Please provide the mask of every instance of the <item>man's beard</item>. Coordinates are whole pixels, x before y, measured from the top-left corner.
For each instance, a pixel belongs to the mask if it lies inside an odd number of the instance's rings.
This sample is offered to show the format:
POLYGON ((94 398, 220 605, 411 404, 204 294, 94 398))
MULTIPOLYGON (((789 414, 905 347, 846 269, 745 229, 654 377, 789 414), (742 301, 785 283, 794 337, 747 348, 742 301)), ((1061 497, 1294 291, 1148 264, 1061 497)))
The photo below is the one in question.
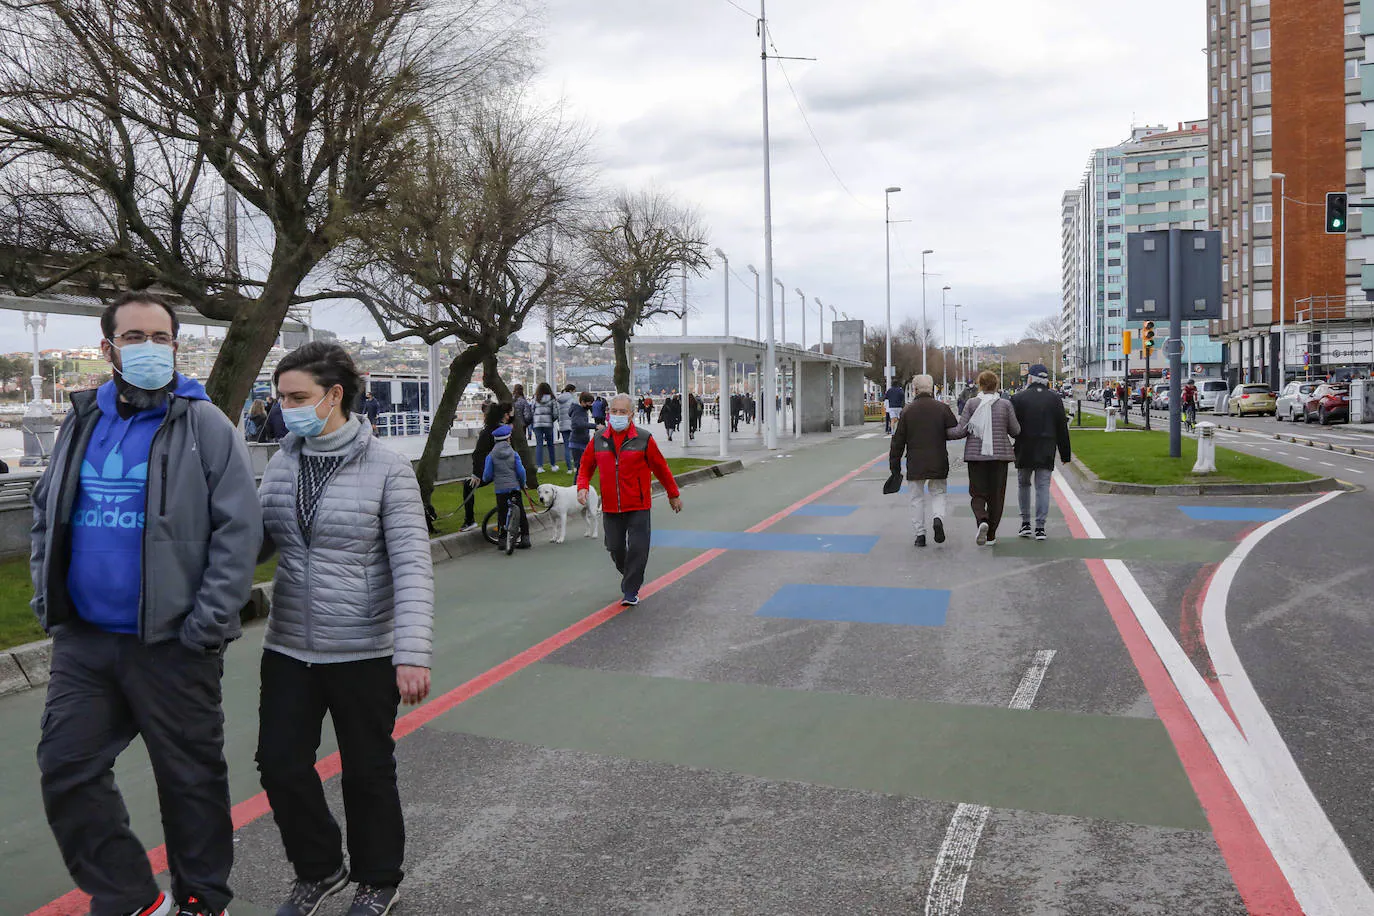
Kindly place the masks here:
POLYGON ((149 390, 137 387, 126 381, 119 372, 114 372, 113 377, 120 399, 127 403, 139 411, 147 410, 162 406, 176 387, 176 381, 175 374, 165 387, 155 390, 149 390))

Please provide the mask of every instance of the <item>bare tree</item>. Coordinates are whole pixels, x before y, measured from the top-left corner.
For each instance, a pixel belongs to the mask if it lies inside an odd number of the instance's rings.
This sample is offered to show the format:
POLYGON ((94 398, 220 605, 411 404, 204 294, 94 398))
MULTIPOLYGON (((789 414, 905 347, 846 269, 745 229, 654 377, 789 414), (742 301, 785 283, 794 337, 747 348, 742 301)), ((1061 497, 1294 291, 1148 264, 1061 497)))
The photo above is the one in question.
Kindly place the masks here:
POLYGON ((656 317, 682 317, 687 304, 675 301, 668 292, 674 278, 686 269, 698 274, 710 266, 704 254, 708 244, 704 228, 693 211, 677 206, 663 193, 652 191, 635 193, 620 192, 604 213, 586 229, 583 244, 587 253, 571 293, 577 307, 568 320, 580 341, 597 345, 612 343, 615 357, 614 377, 617 391, 630 392, 629 343, 640 325, 656 317))
POLYGON ((1031 322, 1026 329, 1025 337, 1039 342, 1061 342, 1063 338, 1062 325, 1060 317, 1056 315, 1049 315, 1031 322))
POLYGON ((583 132, 551 111, 533 110, 517 96, 502 94, 450 112, 431 126, 412 161, 391 182, 391 207, 369 221, 346 255, 344 288, 368 308, 389 341, 413 336, 429 343, 455 338, 464 345, 448 368, 417 474, 427 503, 435 485, 439 460, 460 399, 478 366, 484 366, 488 386, 497 392, 496 355, 531 316, 558 295, 584 179, 583 132))
POLYGON ((233 414, 242 403, 291 305, 325 296, 300 289, 309 276, 358 225, 386 207, 389 182, 409 155, 415 126, 437 102, 477 90, 518 59, 520 5, 490 0, 179 0, 0 0, 0 163, 21 177, 8 182, 8 205, 23 217, 25 232, 9 234, 10 274, 27 293, 77 282, 100 295, 121 286, 156 286, 182 296, 204 315, 232 322, 207 386, 214 403, 233 414), (240 272, 222 256, 214 200, 228 184, 265 236, 248 259, 256 267, 240 272))

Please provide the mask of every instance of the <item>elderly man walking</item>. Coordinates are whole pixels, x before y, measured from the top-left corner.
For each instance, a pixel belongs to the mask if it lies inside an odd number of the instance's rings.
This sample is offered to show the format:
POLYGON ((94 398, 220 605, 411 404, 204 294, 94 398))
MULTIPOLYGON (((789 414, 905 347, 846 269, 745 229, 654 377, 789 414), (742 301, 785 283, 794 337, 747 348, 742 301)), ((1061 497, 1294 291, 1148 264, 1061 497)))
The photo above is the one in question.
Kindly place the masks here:
POLYGON ((948 405, 935 399, 933 377, 919 374, 914 381, 915 397, 899 417, 892 437, 890 451, 890 468, 894 475, 900 474, 902 457, 906 455, 906 477, 910 486, 916 548, 927 547, 926 523, 928 512, 931 516, 935 543, 945 542, 944 518, 946 511, 947 480, 949 473, 948 441, 963 438, 956 417, 948 405))
POLYGON ((1029 370, 1029 387, 1012 397, 1012 404, 1021 432, 1014 444, 1015 462, 1018 472, 1018 501, 1021 519, 1019 537, 1047 540, 1046 523, 1049 509, 1050 481, 1055 464, 1056 451, 1065 464, 1071 460, 1070 434, 1063 399, 1049 388, 1049 371, 1044 365, 1037 364, 1029 370), (1035 525, 1031 527, 1031 490, 1033 482, 1035 493, 1035 525))
POLYGON ((650 545, 651 476, 656 477, 665 489, 673 512, 681 512, 682 504, 678 488, 666 460, 649 432, 633 425, 634 402, 627 393, 613 396, 608 409, 608 425, 598 430, 582 457, 576 484, 579 503, 585 505, 593 471, 599 474, 606 547, 621 575, 622 606, 637 606, 647 564, 650 545))

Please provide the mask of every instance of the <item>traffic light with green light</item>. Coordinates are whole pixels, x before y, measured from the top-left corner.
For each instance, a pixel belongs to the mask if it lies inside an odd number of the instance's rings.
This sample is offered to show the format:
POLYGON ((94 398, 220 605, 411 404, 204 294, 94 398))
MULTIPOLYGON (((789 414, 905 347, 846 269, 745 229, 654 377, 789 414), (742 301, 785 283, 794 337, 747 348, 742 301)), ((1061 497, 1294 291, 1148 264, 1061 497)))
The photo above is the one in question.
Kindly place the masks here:
POLYGON ((1144 347, 1147 353, 1154 349, 1156 333, 1155 328, 1155 322, 1151 320, 1144 323, 1143 334, 1144 347))
POLYGON ((1329 234, 1346 234, 1348 225, 1348 194, 1344 192, 1329 192, 1326 196, 1326 212, 1325 231, 1329 234))

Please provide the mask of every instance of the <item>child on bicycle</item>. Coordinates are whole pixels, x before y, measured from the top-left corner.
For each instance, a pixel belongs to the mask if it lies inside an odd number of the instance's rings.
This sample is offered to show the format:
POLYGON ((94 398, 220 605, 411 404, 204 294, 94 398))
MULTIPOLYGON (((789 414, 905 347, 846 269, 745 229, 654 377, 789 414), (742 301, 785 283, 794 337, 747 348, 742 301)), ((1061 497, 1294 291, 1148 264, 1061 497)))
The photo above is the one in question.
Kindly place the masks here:
POLYGON ((481 483, 493 483, 495 488, 499 529, 498 548, 509 554, 512 546, 526 547, 530 545, 528 521, 523 504, 523 490, 526 480, 525 470, 519 456, 510 444, 511 430, 510 425, 502 425, 493 430, 494 445, 485 462, 481 483), (520 521, 519 544, 510 545, 510 539, 516 537, 516 533, 508 530, 507 520, 512 507, 518 512, 520 521))

